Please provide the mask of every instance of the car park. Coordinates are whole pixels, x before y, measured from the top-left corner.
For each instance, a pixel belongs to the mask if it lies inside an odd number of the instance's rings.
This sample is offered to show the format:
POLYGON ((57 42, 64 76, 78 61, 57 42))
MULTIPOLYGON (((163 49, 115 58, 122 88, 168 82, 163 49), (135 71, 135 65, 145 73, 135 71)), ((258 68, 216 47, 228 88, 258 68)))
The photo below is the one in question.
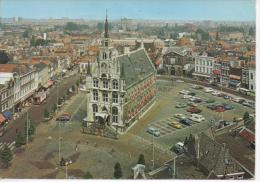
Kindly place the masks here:
POLYGON ((150 126, 147 130, 148 133, 154 136, 159 137, 160 136, 160 132, 157 128, 151 127, 150 126))
POLYGON ((181 129, 183 127, 177 122, 173 122, 175 121, 168 123, 168 125, 174 128, 181 129))
POLYGON ((185 119, 187 117, 183 114, 174 114, 174 117, 178 119, 185 119))
POLYGON ((177 108, 185 108, 187 105, 184 103, 180 103, 175 106, 177 108))
POLYGON ((179 142, 177 143, 170 148, 171 151, 177 153, 175 154, 180 155, 184 153, 184 143, 183 142, 179 142))
POLYGON ((196 107, 192 107, 192 106, 186 109, 188 110, 185 111, 192 113, 192 114, 195 113, 201 113, 201 110, 196 107))
POLYGON ((191 114, 191 117, 189 119, 191 120, 199 123, 205 120, 205 119, 202 115, 196 114, 191 114))
POLYGON ((180 119, 179 121, 180 123, 185 125, 190 126, 192 125, 192 121, 191 120, 186 118, 187 119, 180 119))

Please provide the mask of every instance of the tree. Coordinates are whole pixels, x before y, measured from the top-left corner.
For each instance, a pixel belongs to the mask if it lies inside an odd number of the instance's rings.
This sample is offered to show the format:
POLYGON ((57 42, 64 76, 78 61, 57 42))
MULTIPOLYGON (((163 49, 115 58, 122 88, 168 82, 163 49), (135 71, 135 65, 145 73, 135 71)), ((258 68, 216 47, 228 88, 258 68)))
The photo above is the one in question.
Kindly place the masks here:
POLYGON ((25 137, 22 133, 19 132, 16 137, 15 142, 15 147, 17 148, 21 147, 21 146, 26 144, 25 137))
POLYGON ((141 154, 139 155, 138 164, 140 164, 145 165, 145 159, 143 154, 141 154))
POLYGON ((25 124, 25 133, 27 136, 27 126, 28 128, 28 136, 30 137, 35 134, 35 128, 34 124, 30 121, 29 121, 28 125, 26 121, 25 124))
POLYGON ((249 30, 249 35, 251 36, 255 36, 255 29, 252 27, 250 27, 249 30))
POLYGON ((117 162, 114 167, 114 178, 118 179, 122 177, 122 173, 121 166, 119 162, 117 162))
POLYGON ((97 24, 97 27, 98 31, 103 31, 104 27, 104 24, 100 22, 97 24))
POLYGON ((13 156, 12 152, 11 151, 7 146, 6 144, 2 152, 1 153, 1 157, 0 155, 2 163, 4 164, 8 167, 9 166, 9 162, 12 160, 13 156))
POLYGON ((68 22, 65 26, 65 30, 72 31, 79 30, 79 28, 78 24, 72 22, 68 22))
POLYGON ((93 177, 93 176, 88 170, 84 175, 84 179, 92 179, 93 177))
POLYGON ((245 124, 249 122, 250 121, 250 117, 248 112, 247 110, 244 114, 243 119, 245 124))
POLYGON ((49 118, 50 116, 49 112, 45 107, 44 112, 44 118, 49 118))
POLYGON ((73 84, 71 88, 74 93, 75 91, 75 86, 73 84))
POLYGON ((5 64, 9 62, 10 61, 10 57, 9 56, 6 52, 2 51, 0 51, 0 64, 5 64))
POLYGON ((55 112, 56 112, 57 108, 57 105, 55 103, 52 108, 52 111, 55 112))

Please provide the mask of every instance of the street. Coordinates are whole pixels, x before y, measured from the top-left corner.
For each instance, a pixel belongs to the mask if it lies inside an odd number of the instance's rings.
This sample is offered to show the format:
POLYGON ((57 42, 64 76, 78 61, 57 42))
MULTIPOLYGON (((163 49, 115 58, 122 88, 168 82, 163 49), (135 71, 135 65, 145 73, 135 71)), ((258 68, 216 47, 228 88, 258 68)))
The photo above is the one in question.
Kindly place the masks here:
MULTIPOLYGON (((46 108, 50 111, 54 104, 57 103, 57 88, 59 87, 58 93, 59 91, 59 96, 64 96, 66 93, 67 89, 74 85, 79 78, 78 74, 67 78, 63 78, 59 83, 57 83, 50 88, 50 93, 47 97, 46 102, 45 102, 40 105, 31 105, 28 109, 28 114, 29 118, 33 123, 35 126, 39 124, 44 118, 44 109, 46 108)), ((27 119, 26 112, 19 117, 19 118, 14 121, 10 122, 7 130, 5 134, 1 137, 0 138, 0 143, 3 142, 13 142, 15 139, 16 135, 16 131, 24 133, 25 124, 27 119)), ((26 109, 28 108, 23 108, 26 109)))

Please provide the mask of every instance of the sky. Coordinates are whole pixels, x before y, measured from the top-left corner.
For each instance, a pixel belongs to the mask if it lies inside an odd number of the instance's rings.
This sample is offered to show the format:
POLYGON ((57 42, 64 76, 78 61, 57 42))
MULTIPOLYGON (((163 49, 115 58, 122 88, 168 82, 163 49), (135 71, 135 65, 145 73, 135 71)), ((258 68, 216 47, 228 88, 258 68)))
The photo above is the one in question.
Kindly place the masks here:
POLYGON ((59 18, 65 17, 69 18, 100 19, 104 19, 106 9, 107 9, 109 19, 119 19, 124 17, 133 19, 174 20, 211 20, 230 21, 255 21, 256 12, 255 7, 255 0, 0 0, 0 16, 8 18, 13 17, 19 17, 36 19, 59 18))

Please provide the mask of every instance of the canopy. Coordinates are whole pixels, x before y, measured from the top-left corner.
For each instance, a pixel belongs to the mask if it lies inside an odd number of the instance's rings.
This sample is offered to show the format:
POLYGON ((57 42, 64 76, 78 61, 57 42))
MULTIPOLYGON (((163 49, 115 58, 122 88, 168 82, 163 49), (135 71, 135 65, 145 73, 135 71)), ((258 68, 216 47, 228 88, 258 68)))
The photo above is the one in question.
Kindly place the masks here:
POLYGON ((7 119, 3 116, 4 115, 0 113, 0 124, 3 124, 6 120, 7 119))
POLYGON ((10 119, 12 116, 12 112, 10 111, 4 111, 3 114, 6 119, 10 119))

